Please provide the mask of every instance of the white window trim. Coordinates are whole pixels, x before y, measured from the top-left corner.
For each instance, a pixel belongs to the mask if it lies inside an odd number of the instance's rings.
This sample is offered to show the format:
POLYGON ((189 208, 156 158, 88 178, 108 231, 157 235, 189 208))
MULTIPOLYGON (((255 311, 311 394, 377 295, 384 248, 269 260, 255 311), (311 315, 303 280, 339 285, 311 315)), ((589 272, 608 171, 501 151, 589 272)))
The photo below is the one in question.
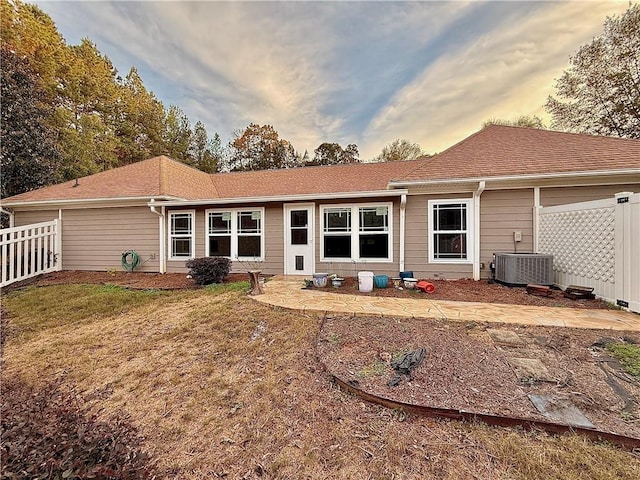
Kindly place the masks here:
POLYGON ((265 207, 249 207, 239 208, 225 208, 209 209, 205 210, 205 227, 204 231, 205 245, 205 254, 209 257, 209 213, 224 213, 229 212, 231 215, 231 246, 229 259, 233 260, 246 261, 264 261, 265 257, 265 226, 266 222, 265 215, 265 207), (261 220, 260 224, 261 228, 260 234, 242 234, 242 236, 260 236, 260 245, 261 257, 239 257, 237 252, 238 226, 238 222, 237 218, 239 212, 247 212, 249 211, 259 211, 261 216, 261 220))
POLYGON ((474 258, 474 229, 473 227, 475 219, 474 218, 473 199, 465 198, 448 199, 428 200, 428 245, 429 263, 438 264, 473 264, 474 258), (434 235, 433 206, 443 204, 466 204, 467 226, 466 230, 467 240, 466 248, 467 250, 467 259, 442 259, 434 258, 434 235))
POLYGON ((365 203, 333 204, 320 205, 320 262, 343 262, 376 263, 393 263, 393 248, 394 244, 393 229, 393 202, 369 202, 365 203), (389 238, 388 247, 388 258, 359 258, 359 239, 360 233, 367 234, 367 233, 374 234, 377 232, 360 232, 360 220, 359 209, 369 207, 387 207, 388 217, 388 233, 389 238), (325 210, 338 208, 351 209, 351 258, 337 257, 324 257, 324 243, 325 233, 324 229, 325 219, 325 210))
MULTIPOLYGON (((170 261, 186 261, 195 258, 195 237, 196 239, 195 231, 196 227, 195 222, 195 210, 177 210, 168 212, 167 219, 168 224, 167 227, 168 249, 168 257, 170 261), (173 256, 173 246, 172 239, 174 235, 172 235, 172 217, 176 215, 183 215, 185 214, 189 214, 191 218, 191 234, 189 235, 190 239, 190 253, 189 257, 179 256, 173 256)), ((184 235, 176 235, 180 237, 184 235)))

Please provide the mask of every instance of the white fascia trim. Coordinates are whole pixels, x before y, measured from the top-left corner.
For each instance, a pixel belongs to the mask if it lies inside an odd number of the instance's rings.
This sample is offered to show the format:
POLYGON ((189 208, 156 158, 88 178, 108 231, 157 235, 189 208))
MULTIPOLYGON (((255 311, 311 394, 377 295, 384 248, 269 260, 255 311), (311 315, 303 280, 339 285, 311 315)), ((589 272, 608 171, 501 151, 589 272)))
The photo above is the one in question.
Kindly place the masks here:
POLYGON ((567 172, 544 174, 518 175, 486 177, 468 178, 454 178, 438 180, 422 180, 400 181, 389 181, 389 187, 407 187, 425 185, 439 185, 451 183, 473 183, 499 181, 507 182, 510 181, 535 180, 541 180, 559 178, 575 178, 605 176, 612 176, 640 174, 640 169, 611 170, 572 172, 567 172))
POLYGON ((360 191, 354 192, 346 192, 319 194, 304 194, 277 196, 244 197, 240 198, 218 198, 194 200, 173 200, 163 201, 162 205, 171 207, 172 206, 214 205, 222 205, 246 203, 250 204, 275 202, 316 201, 331 199, 343 199, 400 196, 409 192, 404 189, 394 189, 392 190, 360 191))
POLYGON ((114 206, 120 206, 127 205, 131 203, 146 203, 151 206, 148 202, 155 200, 158 201, 174 201, 179 200, 179 197, 165 196, 143 196, 141 197, 122 197, 102 198, 90 199, 58 200, 27 201, 25 202, 0 202, 3 207, 14 207, 12 208, 25 207, 54 206, 64 207, 62 206, 78 206, 87 205, 110 206, 115 203, 119 204, 114 206))

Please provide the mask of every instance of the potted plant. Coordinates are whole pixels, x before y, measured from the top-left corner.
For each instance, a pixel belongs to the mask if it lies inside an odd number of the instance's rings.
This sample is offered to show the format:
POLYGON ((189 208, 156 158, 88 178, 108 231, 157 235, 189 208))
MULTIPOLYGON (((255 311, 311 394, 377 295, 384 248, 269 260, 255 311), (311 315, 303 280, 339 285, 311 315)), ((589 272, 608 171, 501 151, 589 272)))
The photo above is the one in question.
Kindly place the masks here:
POLYGON ((345 280, 344 278, 340 277, 336 274, 333 274, 328 277, 332 280, 331 281, 333 287, 338 288, 342 286, 345 280))
POLYGON ((319 288, 323 288, 327 286, 328 273, 313 273, 312 278, 313 276, 313 283, 314 287, 319 288))

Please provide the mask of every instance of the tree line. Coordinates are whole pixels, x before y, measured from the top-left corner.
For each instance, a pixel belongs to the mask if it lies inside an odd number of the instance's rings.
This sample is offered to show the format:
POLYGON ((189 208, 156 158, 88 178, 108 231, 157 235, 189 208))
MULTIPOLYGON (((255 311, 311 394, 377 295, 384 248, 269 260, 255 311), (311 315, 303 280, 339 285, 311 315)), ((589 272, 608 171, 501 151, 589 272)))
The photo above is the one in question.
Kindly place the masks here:
MULTIPOLYGON (((1 126, 0 165, 2 169, 0 197, 6 197, 44 186, 113 168, 163 154, 207 172, 250 170, 356 163, 361 161, 357 145, 323 142, 312 152, 299 152, 270 125, 249 124, 245 129, 235 131, 231 140, 225 145, 217 132, 210 138, 204 124, 198 120, 194 125, 177 105, 166 106, 146 87, 135 66, 122 78, 107 56, 101 54, 95 44, 85 37, 79 45, 67 45, 49 16, 36 6, 13 0, 1 0, 1 126)), ((635 138, 640 137, 640 6, 634 3, 623 15, 607 18, 603 34, 581 47, 570 60, 570 66, 556 83, 557 97, 549 97, 545 106, 552 118, 551 129, 635 138)), ((426 156, 420 145, 405 139, 396 139, 385 147, 372 161, 401 161, 426 156)), ((482 125, 498 123, 536 128, 547 128, 539 117, 522 116, 514 120, 490 119, 482 125)))
POLYGON ((1 0, 1 134, 0 159, 2 170, 0 197, 5 197, 59 182, 95 173, 163 154, 209 173, 221 171, 250 170, 360 162, 358 148, 354 143, 343 147, 336 143, 324 142, 316 148, 312 157, 306 152, 301 154, 270 125, 249 124, 245 129, 236 131, 228 144, 224 145, 218 133, 210 137, 204 124, 199 121, 193 125, 185 113, 176 105, 165 106, 146 86, 134 66, 122 77, 107 56, 103 55, 92 41, 86 38, 77 45, 68 45, 50 17, 38 7, 15 0, 1 0))

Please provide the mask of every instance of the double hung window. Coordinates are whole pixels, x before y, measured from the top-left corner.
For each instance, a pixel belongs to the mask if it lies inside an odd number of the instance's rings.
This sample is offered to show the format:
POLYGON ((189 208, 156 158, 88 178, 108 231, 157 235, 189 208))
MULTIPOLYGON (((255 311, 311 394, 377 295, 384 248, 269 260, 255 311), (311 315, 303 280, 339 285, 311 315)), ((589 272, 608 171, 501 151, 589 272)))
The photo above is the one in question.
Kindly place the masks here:
POLYGON ((195 249, 194 220, 195 212, 190 211, 169 212, 169 241, 170 259, 174 259, 179 260, 193 258, 195 249))
POLYGON ((378 261, 392 261, 392 239, 391 222, 392 203, 381 203, 379 204, 321 206, 322 218, 322 256, 323 260, 378 261))
POLYGON ((471 253, 471 200, 438 200, 429 202, 429 229, 430 233, 429 250, 429 261, 436 263, 468 263, 472 262, 471 253))
POLYGON ((208 256, 223 256, 231 258, 259 260, 263 260, 264 238, 264 228, 263 224, 264 208, 258 209, 244 209, 210 210, 206 211, 208 226, 206 242, 208 256))

